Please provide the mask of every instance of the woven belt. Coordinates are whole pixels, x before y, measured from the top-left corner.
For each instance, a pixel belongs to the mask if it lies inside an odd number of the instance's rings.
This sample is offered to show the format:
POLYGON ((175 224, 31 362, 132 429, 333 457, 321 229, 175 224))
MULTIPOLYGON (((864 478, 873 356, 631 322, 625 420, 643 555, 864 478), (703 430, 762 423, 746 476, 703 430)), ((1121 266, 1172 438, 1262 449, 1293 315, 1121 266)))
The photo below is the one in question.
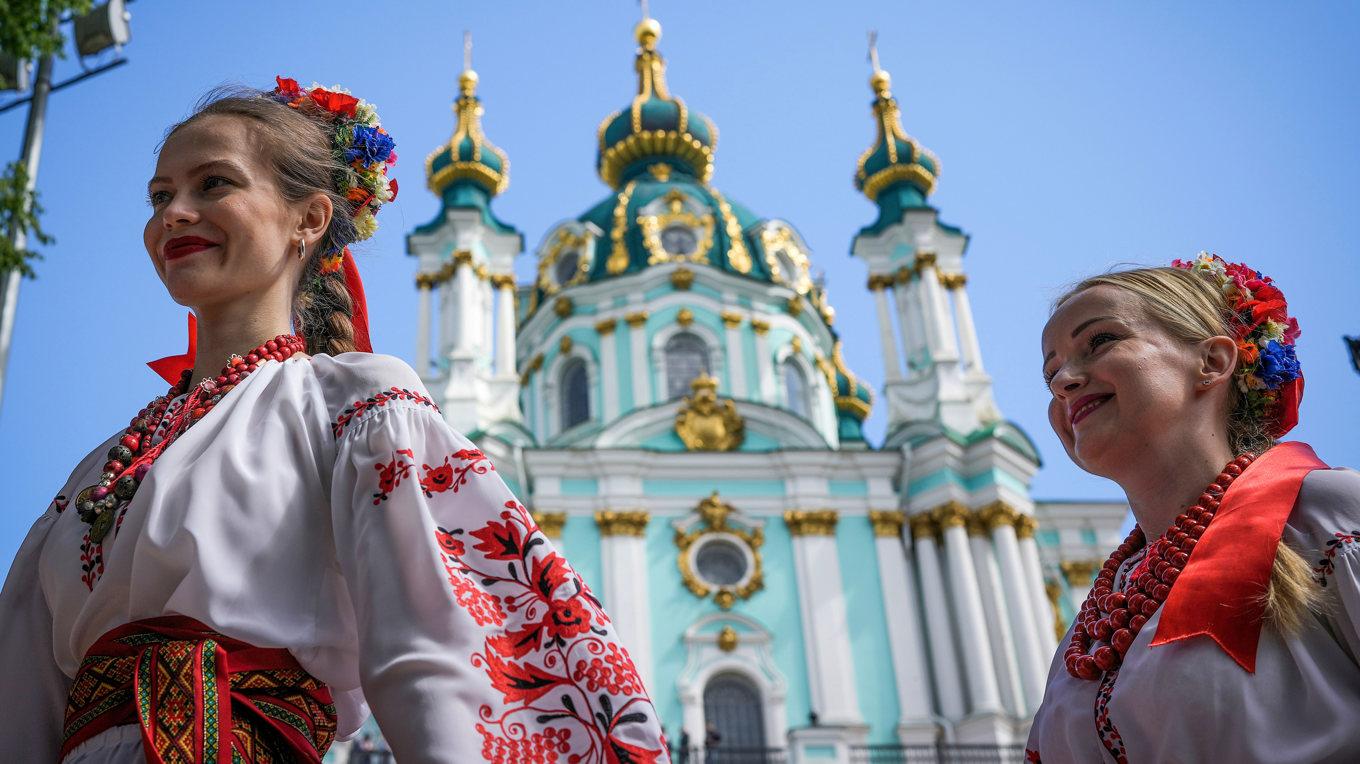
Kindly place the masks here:
POLYGON ((63 731, 62 758, 87 739, 115 726, 137 724, 148 764, 260 764, 285 761, 319 762, 335 738, 336 716, 329 688, 305 672, 287 650, 258 648, 216 633, 200 622, 179 615, 132 622, 105 634, 88 650, 69 691, 63 731))

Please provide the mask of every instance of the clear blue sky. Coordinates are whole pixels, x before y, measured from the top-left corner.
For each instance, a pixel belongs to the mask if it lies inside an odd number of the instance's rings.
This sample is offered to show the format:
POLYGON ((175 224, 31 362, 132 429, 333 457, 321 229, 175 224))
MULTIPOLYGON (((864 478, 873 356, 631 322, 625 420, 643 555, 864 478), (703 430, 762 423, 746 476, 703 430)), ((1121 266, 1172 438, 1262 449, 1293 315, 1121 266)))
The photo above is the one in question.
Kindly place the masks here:
MULTIPOLYGON (((850 184, 856 158, 873 138, 864 32, 878 28, 882 63, 892 74, 907 129, 942 158, 942 176, 932 203, 973 236, 966 260, 984 354, 1002 411, 1032 434, 1046 459, 1033 490, 1041 498, 1114 498, 1118 489, 1071 467, 1045 421, 1038 338, 1048 305, 1062 285, 1118 262, 1161 263, 1206 248, 1250 263, 1277 277, 1304 329, 1299 349, 1309 384, 1297 435, 1332 463, 1360 466, 1360 378, 1350 369, 1340 336, 1360 333, 1357 179, 1360 175, 1360 6, 1343 2, 1090 3, 1086 1, 934 3, 737 2, 654 0, 673 92, 713 118, 720 130, 714 184, 761 215, 786 218, 799 228, 827 276, 850 367, 877 385, 883 380, 878 337, 863 264, 847 256, 851 237, 875 212, 850 184)), ((552 224, 581 212, 608 193, 593 171, 596 125, 633 93, 634 2, 175 3, 135 2, 129 65, 53 96, 39 178, 47 229, 58 238, 22 292, 0 423, 0 456, 8 483, 0 513, 0 571, 76 462, 164 388, 142 362, 183 349, 183 310, 167 299, 141 247, 145 188, 158 138, 209 88, 224 82, 266 85, 278 73, 347 86, 376 104, 398 143, 401 198, 381 214, 382 231, 361 252, 378 350, 411 358, 415 325, 414 263, 404 253, 403 235, 435 215, 436 199, 424 188, 423 157, 450 133, 463 29, 473 30, 488 134, 512 159, 512 182, 496 211, 525 233, 531 253, 552 224)), ((23 109, 0 116, 0 134, 18 156, 23 109)), ((884 418, 879 406, 870 421, 870 440, 881 441, 884 418)), ((527 281, 535 260, 526 253, 518 270, 527 281)))

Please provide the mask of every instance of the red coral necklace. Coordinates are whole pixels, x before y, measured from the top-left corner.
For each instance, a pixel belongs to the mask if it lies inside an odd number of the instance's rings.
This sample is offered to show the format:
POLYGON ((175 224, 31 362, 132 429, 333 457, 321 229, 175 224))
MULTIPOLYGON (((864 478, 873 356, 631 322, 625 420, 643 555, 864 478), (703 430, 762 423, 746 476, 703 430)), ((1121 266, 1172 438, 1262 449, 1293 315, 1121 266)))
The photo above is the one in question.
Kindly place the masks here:
POLYGON ((89 538, 96 543, 101 542, 113 526, 116 515, 130 502, 157 457, 195 423, 203 418, 222 398, 266 360, 282 361, 304 350, 305 344, 299 336, 284 334, 264 343, 244 356, 232 355, 219 376, 202 380, 192 391, 188 390, 191 372, 185 369, 180 380, 168 393, 153 400, 134 417, 117 444, 110 449, 98 483, 79 491, 75 503, 81 520, 90 525, 89 538), (167 417, 167 410, 172 400, 186 393, 187 397, 177 411, 167 417), (163 421, 163 437, 153 445, 153 433, 163 421))
POLYGON ((1145 556, 1130 573, 1121 592, 1113 591, 1114 578, 1121 565, 1147 543, 1142 529, 1136 526, 1126 539, 1106 560, 1077 616, 1070 643, 1064 654, 1065 667, 1073 677, 1094 681, 1107 672, 1117 670, 1138 633, 1166 599, 1172 586, 1186 565, 1198 541, 1213 518, 1228 487, 1256 457, 1247 453, 1229 463, 1200 496, 1197 504, 1178 516, 1164 534, 1153 542, 1145 556))

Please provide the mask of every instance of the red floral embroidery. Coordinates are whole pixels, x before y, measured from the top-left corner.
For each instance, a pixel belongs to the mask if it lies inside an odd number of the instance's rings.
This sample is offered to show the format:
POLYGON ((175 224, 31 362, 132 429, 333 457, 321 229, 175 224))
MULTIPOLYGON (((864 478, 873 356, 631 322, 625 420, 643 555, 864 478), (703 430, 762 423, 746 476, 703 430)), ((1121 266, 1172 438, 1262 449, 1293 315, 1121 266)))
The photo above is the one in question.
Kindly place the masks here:
POLYGON ((341 413, 332 424, 333 435, 337 438, 343 434, 345 428, 349 423, 367 412, 384 406, 395 401, 408 401, 440 411, 438 407, 432 400, 422 394, 398 387, 393 387, 387 390, 381 391, 366 399, 355 402, 345 409, 341 413))
POLYGON ((378 491, 373 494, 374 498, 373 504, 377 505, 387 500, 402 480, 409 476, 410 472, 414 467, 414 462, 401 460, 402 455, 413 460, 415 455, 411 449, 403 449, 394 452, 390 462, 373 465, 379 476, 378 491))
POLYGON ((1029 764, 1041 764, 1041 761, 1039 752, 1031 749, 1025 749, 1025 761, 1029 764))
POLYGON ((428 498, 435 494, 451 490, 456 494, 460 487, 467 484, 469 473, 481 475, 495 468, 481 451, 474 449, 462 449, 444 458, 443 464, 437 467, 432 467, 427 464, 421 466, 426 474, 419 480, 422 490, 428 498), (450 457, 467 463, 460 466, 451 465, 450 457))
POLYGON ((1128 764, 1127 750, 1119 732, 1110 718, 1108 708, 1118 671, 1106 672, 1102 679, 1098 690, 1095 707, 1095 720, 1098 734, 1103 746, 1118 764, 1128 764))
POLYGON ((1348 533, 1339 531, 1334 534, 1334 538, 1328 540, 1324 552, 1324 556, 1313 569, 1316 581, 1323 587, 1327 587, 1327 577, 1333 575, 1335 570, 1334 558, 1349 544, 1360 543, 1360 530, 1353 530, 1348 533))
POLYGON ((65 495, 57 495, 52 502, 52 509, 58 514, 63 513, 69 504, 69 501, 65 495))
POLYGON ((492 623, 503 628, 490 630, 481 649, 470 657, 473 666, 483 670, 504 704, 498 709, 484 703, 479 709, 478 731, 483 737, 483 756, 489 761, 539 761, 647 763, 665 760, 664 741, 645 741, 662 747, 653 749, 624 738, 632 725, 655 722, 655 712, 626 650, 613 641, 606 613, 579 575, 552 549, 524 506, 511 499, 497 517, 472 530, 440 528, 434 533, 456 601, 482 627, 492 623))
POLYGON ((102 576, 104 572, 104 566, 102 550, 102 543, 92 542, 87 532, 83 538, 81 546, 81 564, 82 572, 81 579, 88 589, 92 591, 93 586, 102 576))

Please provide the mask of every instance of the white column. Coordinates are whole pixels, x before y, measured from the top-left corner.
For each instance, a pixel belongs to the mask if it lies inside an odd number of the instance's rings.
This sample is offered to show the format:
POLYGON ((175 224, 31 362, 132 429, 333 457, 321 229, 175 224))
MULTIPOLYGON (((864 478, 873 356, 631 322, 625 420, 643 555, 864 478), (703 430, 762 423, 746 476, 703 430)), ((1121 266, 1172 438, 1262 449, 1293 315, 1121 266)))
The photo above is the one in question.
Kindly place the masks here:
POLYGON ((912 280, 903 281, 899 280, 893 286, 898 308, 898 318, 905 355, 907 377, 913 376, 919 363, 922 351, 927 345, 926 336, 928 332, 924 324, 924 318, 919 308, 915 284, 912 280))
POLYGON ((475 301, 474 286, 475 276, 470 263, 463 263, 456 268, 453 282, 454 286, 454 302, 453 309, 458 313, 458 318, 453 347, 453 355, 466 357, 473 353, 477 327, 475 323, 475 317, 477 313, 477 305, 475 301))
POLYGON ((818 715, 821 726, 862 724, 856 691, 854 668, 848 639, 849 627, 835 537, 836 513, 831 510, 793 510, 784 514, 792 539, 812 708, 818 715))
POLYGON ((1001 572, 1001 578, 1010 617, 1010 624, 1015 640, 1021 679, 1024 686, 1025 707, 1020 715, 1027 715, 1037 709, 1045 688, 1048 661, 1042 649, 1034 618, 1035 611, 1018 545, 1013 524, 1014 509, 1008 513, 997 513, 987 519, 1001 572))
POLYGON ((930 329, 931 338, 930 345, 932 357, 936 363, 947 361, 957 361, 959 357, 957 340, 947 297, 940 282, 934 256, 930 254, 917 254, 919 277, 918 281, 923 306, 929 317, 927 324, 930 329))
POLYGON ((431 305, 431 284, 421 281, 418 286, 419 300, 419 315, 415 358, 417 374, 423 379, 428 376, 431 353, 430 341, 431 335, 431 317, 430 313, 431 305))
POLYGON ((899 708, 899 739, 903 744, 935 742, 936 726, 932 713, 931 688, 927 658, 917 607, 915 583, 902 533, 903 519, 901 511, 869 513, 875 534, 875 548, 891 651, 891 656, 899 708))
POLYGON ((950 285, 954 300, 954 310, 959 329, 964 361, 970 373, 979 374, 984 372, 981 352, 966 287, 966 276, 961 273, 952 275, 950 285))
POLYGON ((955 613, 958 625, 959 639, 970 703, 970 716, 1000 713, 1001 705, 994 664, 987 643, 984 617, 978 582, 973 565, 965 526, 967 510, 957 503, 951 502, 938 508, 932 513, 940 526, 946 554, 946 562, 955 613))
POLYGON ((888 276, 871 276, 869 286, 874 295, 877 309, 885 373, 885 381, 889 383, 900 380, 902 376, 901 362, 898 356, 896 340, 894 334, 891 312, 885 291, 891 287, 892 277, 888 276))
POLYGON ((635 410, 652 405, 650 386, 652 364, 649 360, 647 352, 645 322, 648 315, 644 312, 629 314, 626 320, 628 325, 633 368, 631 372, 633 391, 633 405, 635 410))
POLYGON ((513 379, 518 375, 515 366, 516 343, 515 288, 514 276, 510 274, 498 274, 492 278, 497 294, 495 338, 495 373, 498 378, 513 379))
POLYGON ((936 536, 937 527, 928 512, 909 517, 917 567, 921 580, 922 610, 925 614, 940 714, 951 722, 956 722, 965 716, 965 703, 964 688, 955 648, 956 640, 951 627, 950 608, 938 557, 936 536))
POLYGON ((477 301, 478 313, 477 319, 481 328, 478 355, 486 366, 486 371, 490 373, 494 355, 494 323, 492 319, 495 315, 494 308, 494 290, 484 271, 478 275, 478 280, 475 285, 478 297, 477 301))
POLYGON ((632 657, 645 686, 652 687, 652 659, 648 581, 649 560, 646 555, 645 533, 648 519, 646 511, 603 511, 596 514, 596 521, 600 529, 601 558, 606 608, 617 629, 620 641, 632 657))
POLYGON ((983 613, 986 623, 987 642, 995 665, 999 693, 1006 713, 1016 716, 1025 716, 1026 703, 1022 678, 1019 670, 1015 639, 1002 594, 1004 572, 1000 571, 984 526, 971 517, 968 528, 970 549, 978 582, 983 613))
POLYGON ((773 366, 773 358, 770 351, 768 340, 769 323, 753 318, 752 325, 755 335, 757 370, 760 395, 758 399, 767 404, 774 405, 778 399, 776 393, 773 366))
POLYGON ((618 364, 615 331, 618 323, 617 319, 608 319, 595 324, 600 340, 600 368, 602 405, 601 422, 609 423, 619 416, 620 409, 618 364))
POLYGON ((440 358, 445 359, 452 356, 455 345, 455 339, 459 329, 459 317, 456 307, 456 296, 454 292, 454 282, 450 279, 443 282, 440 286, 440 303, 439 307, 442 318, 440 337, 440 358))
POLYGON ((735 398, 747 393, 746 370, 739 328, 741 324, 742 318, 740 314, 724 311, 722 317, 725 329, 726 365, 730 380, 730 386, 729 395, 735 398))
POLYGON ((1044 579, 1036 542, 1034 536, 1036 522, 1031 515, 1020 513, 1016 520, 1016 533, 1022 562, 1025 572, 1026 589, 1029 593, 1032 611, 1036 616, 1036 623, 1040 651, 1048 663, 1057 648, 1057 638, 1050 626, 1055 621, 1056 617, 1044 588, 1044 579))

